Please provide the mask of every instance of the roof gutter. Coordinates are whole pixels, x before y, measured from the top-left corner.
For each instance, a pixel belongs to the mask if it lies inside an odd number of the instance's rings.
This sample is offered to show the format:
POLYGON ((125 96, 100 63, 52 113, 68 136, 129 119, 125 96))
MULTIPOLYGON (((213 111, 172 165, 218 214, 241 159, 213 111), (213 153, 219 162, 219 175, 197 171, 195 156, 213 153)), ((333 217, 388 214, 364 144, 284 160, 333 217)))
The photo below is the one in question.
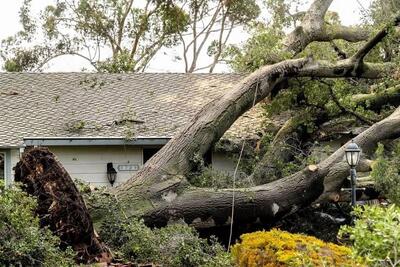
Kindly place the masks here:
POLYGON ((129 140, 122 138, 113 138, 95 137, 91 138, 71 137, 41 137, 39 138, 35 137, 30 138, 24 138, 24 145, 27 146, 114 146, 118 145, 141 146, 163 146, 171 139, 166 137, 138 137, 134 139, 129 140))

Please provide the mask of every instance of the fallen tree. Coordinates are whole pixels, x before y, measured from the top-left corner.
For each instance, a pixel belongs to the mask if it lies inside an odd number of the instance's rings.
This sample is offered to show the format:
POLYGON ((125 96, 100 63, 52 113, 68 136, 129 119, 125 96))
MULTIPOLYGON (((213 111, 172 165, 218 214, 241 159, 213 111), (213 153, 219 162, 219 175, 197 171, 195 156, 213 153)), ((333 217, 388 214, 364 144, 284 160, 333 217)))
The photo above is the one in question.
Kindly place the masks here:
MULTIPOLYGON (((313 202, 337 200, 340 187, 348 172, 348 166, 343 161, 344 146, 317 165, 311 165, 296 173, 273 182, 253 187, 218 190, 192 187, 186 178, 193 168, 193 159, 197 156, 203 156, 222 136, 243 113, 268 96, 288 79, 296 77, 330 78, 347 77, 377 79, 388 76, 396 67, 393 63, 372 63, 364 62, 365 56, 388 34, 391 27, 399 24, 400 16, 396 16, 392 23, 383 29, 367 42, 351 57, 335 62, 315 60, 311 57, 287 60, 263 67, 251 74, 224 96, 209 103, 170 141, 154 156, 146 164, 134 177, 116 188, 108 190, 107 194, 124 204, 124 211, 127 216, 142 216, 147 224, 153 226, 165 226, 169 221, 182 220, 197 227, 206 227, 229 224, 233 220, 237 223, 257 222, 270 223, 313 202)), ((365 40, 365 34, 351 40, 348 35, 357 31, 339 27, 337 33, 325 25, 324 16, 331 2, 326 0, 315 0, 306 16, 301 28, 297 28, 293 34, 289 35, 285 43, 288 50, 296 54, 313 41, 331 41, 338 38, 353 41, 365 40)), ((354 139, 365 152, 372 152, 379 141, 400 137, 400 109, 396 109, 389 117, 374 124, 354 139)), ((37 150, 30 150, 24 156, 20 164, 20 168, 29 157, 34 157, 33 165, 29 165, 29 171, 22 171, 19 178, 33 188, 41 184, 40 177, 45 177, 54 172, 61 177, 69 178, 58 162, 54 165, 57 170, 50 168, 43 168, 42 158, 53 158, 49 151, 35 154, 37 150), (33 179, 30 173, 34 173, 33 179)), ((101 220, 102 210, 107 208, 98 203, 88 203, 95 220, 101 220)), ((56 185, 49 183, 47 187, 56 197, 63 189, 65 184, 72 184, 70 180, 56 185)), ((363 160, 359 170, 369 170, 371 161, 363 160)), ((85 210, 83 202, 79 201, 78 209, 85 210)), ((88 227, 88 236, 93 237, 92 228, 88 227)), ((78 199, 79 195, 75 190, 73 199, 78 199)), ((53 205, 46 202, 47 210, 53 205)), ((65 205, 72 204, 66 201, 65 205)))
MULTIPOLYGON (((212 190, 198 189, 191 189, 185 177, 190 172, 192 165, 191 159, 197 154, 202 156, 217 141, 239 116, 270 94, 274 87, 285 79, 293 77, 351 77, 377 79, 388 75, 395 66, 389 63, 376 64, 363 62, 367 53, 385 37, 393 25, 398 25, 400 16, 396 16, 392 23, 380 31, 357 51, 352 57, 332 63, 324 61, 315 61, 310 58, 304 58, 284 61, 271 65, 263 67, 251 74, 226 95, 209 103, 193 118, 183 130, 166 145, 132 178, 112 191, 120 200, 133 203, 139 199, 142 204, 142 210, 146 211, 146 219, 149 224, 163 225, 170 219, 187 218, 190 223, 196 218, 209 219, 215 217, 214 221, 226 221, 231 209, 232 191, 228 190, 216 192, 212 190)), ((336 192, 342 180, 346 175, 346 167, 344 162, 341 166, 343 147, 321 163, 312 171, 308 168, 295 174, 272 183, 249 189, 238 190, 235 207, 236 214, 243 210, 245 217, 254 219, 259 216, 269 218, 271 214, 276 215, 272 212, 274 200, 280 199, 284 204, 279 205, 280 215, 290 211, 293 205, 306 205, 316 199, 324 192, 336 192), (298 200, 289 201, 292 197, 298 200), (237 205, 242 201, 243 205, 237 205), (325 178, 325 182, 320 180, 325 178)), ((378 141, 397 135, 397 131, 394 126, 385 127, 385 132, 374 136, 370 135, 366 136, 362 135, 355 139, 365 151, 371 150, 378 141)), ((399 112, 396 112, 386 120, 374 125, 368 130, 375 133, 379 127, 388 126, 388 121, 395 122, 399 112)), ((326 1, 315 1, 313 7, 317 3, 326 1)), ((137 211, 132 204, 132 210, 137 211)))

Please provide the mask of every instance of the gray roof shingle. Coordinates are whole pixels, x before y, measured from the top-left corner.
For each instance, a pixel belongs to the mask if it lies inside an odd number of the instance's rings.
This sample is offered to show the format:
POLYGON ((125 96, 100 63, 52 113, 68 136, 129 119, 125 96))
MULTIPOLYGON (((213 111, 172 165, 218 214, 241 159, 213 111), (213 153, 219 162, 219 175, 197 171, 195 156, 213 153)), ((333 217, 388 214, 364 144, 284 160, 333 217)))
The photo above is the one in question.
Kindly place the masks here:
MULTIPOLYGON (((86 137, 125 138, 129 135, 136 137, 171 137, 208 102, 230 90, 244 76, 237 74, 188 74, 166 73, 115 74, 75 73, 0 73, 0 103, 1 107, 0 132, 0 147, 11 146, 21 146, 25 137, 86 137)), ((255 133, 260 125, 262 119, 260 108, 256 107, 242 116, 231 128, 226 134, 225 138, 233 139, 243 135, 251 135, 255 133)))

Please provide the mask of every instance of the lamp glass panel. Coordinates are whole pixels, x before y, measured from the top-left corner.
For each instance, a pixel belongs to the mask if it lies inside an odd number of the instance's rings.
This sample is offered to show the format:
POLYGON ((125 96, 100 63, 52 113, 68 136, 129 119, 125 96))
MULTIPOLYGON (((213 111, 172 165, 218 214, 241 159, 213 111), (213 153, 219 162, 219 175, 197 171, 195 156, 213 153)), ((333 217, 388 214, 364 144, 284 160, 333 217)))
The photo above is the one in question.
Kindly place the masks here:
POLYGON ((112 183, 116 180, 116 173, 110 172, 112 173, 109 173, 107 174, 109 182, 112 183))
POLYGON ((345 154, 347 163, 350 165, 352 165, 351 162, 351 157, 352 159, 351 154, 353 152, 347 151, 345 154))
POLYGON ((356 152, 352 152, 352 160, 353 166, 357 165, 359 160, 360 154, 360 152, 358 151, 354 151, 356 152))

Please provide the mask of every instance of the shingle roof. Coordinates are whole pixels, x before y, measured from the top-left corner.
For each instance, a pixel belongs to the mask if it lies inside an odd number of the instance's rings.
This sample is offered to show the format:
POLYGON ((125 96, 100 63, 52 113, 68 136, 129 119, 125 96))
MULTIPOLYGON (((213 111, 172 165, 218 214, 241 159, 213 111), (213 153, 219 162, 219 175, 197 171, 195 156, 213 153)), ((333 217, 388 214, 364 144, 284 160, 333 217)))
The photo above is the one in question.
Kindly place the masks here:
MULTIPOLYGON (((208 102, 231 89, 244 76, 237 74, 183 74, 157 73, 123 74, 53 73, 0 73, 0 104, 1 108, 0 131, 0 147, 9 146, 21 146, 25 137, 102 137, 106 138, 147 137, 171 137, 199 110, 208 102)), ((244 135, 251 135, 255 133, 261 122, 261 113, 259 107, 255 107, 234 124, 224 137, 231 139, 244 135)))

